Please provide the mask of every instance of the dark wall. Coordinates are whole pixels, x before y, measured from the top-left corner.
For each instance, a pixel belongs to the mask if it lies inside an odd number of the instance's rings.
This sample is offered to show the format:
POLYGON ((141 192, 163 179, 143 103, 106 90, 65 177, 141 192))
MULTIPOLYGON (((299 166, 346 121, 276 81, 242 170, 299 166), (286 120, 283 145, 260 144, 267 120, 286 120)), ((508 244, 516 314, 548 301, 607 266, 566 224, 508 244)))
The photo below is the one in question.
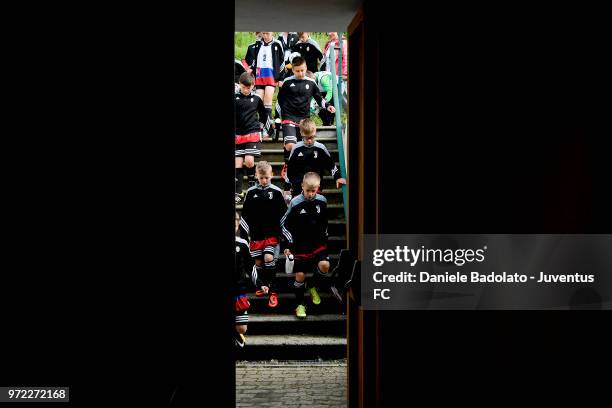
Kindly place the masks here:
MULTIPOLYGON (((583 13, 579 10, 475 9, 413 6, 400 10, 383 8, 379 2, 366 2, 364 11, 366 36, 366 62, 379 60, 379 68, 369 76, 365 86, 379 95, 366 107, 366 117, 373 117, 378 102, 381 158, 380 233, 579 233, 612 232, 612 223, 608 214, 612 202, 606 195, 610 176, 606 141, 612 128, 604 101, 610 90, 603 85, 607 75, 604 38, 597 12, 583 13)), ((552 381, 571 395, 580 381, 596 378, 595 369, 610 367, 612 336, 605 332, 611 321, 609 313, 529 312, 403 312, 380 312, 380 379, 383 406, 397 406, 391 401, 410 401, 419 395, 432 400, 445 397, 474 400, 481 397, 484 383, 504 389, 497 380, 520 381, 524 386, 511 394, 520 399, 532 388, 544 396, 536 381, 552 381), (449 394, 449 387, 459 387, 462 392, 449 394)))

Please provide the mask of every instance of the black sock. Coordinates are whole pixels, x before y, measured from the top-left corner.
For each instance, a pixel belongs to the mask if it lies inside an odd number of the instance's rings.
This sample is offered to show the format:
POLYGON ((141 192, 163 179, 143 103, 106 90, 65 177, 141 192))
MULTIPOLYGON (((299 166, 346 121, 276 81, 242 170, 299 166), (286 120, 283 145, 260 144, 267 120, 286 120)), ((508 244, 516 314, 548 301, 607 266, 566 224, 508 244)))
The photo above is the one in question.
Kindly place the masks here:
POLYGON ((275 277, 276 269, 275 259, 271 261, 264 264, 265 276, 266 276, 265 281, 268 285, 269 289, 270 287, 269 293, 273 291, 272 288, 272 284, 275 277))
POLYGON ((294 293, 295 291, 297 305, 303 305, 304 303, 304 295, 305 289, 304 282, 302 282, 294 281, 294 293))
POLYGON ((286 145, 284 148, 284 162, 285 164, 288 163, 288 160, 291 152, 286 149, 286 145))
POLYGON ((319 268, 317 267, 310 282, 311 282, 309 286, 310 287, 314 287, 318 289, 323 289, 326 287, 329 280, 328 277, 328 273, 325 273, 321 272, 319 268))
POLYGON ((243 168, 236 168, 235 171, 235 189, 236 193, 240 194, 242 191, 242 186, 244 170, 243 168))
POLYGON ((252 281, 254 286, 258 289, 265 285, 263 279, 263 272, 264 268, 262 266, 258 266, 256 265, 254 270, 252 272, 252 277, 251 275, 252 281))
POLYGON ((267 113, 270 120, 271 121, 273 121, 272 114, 272 106, 265 106, 265 109, 267 113))
POLYGON ((246 167, 246 172, 245 170, 248 179, 249 187, 250 187, 255 184, 255 166, 251 167, 246 167))

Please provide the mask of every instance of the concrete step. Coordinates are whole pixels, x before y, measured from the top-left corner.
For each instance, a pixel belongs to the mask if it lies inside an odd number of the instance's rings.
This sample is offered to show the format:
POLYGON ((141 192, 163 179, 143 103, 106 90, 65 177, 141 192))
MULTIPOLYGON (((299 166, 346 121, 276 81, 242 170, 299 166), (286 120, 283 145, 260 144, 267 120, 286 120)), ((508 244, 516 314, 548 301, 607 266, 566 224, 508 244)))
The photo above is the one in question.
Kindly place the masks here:
MULTIPOLYGON (((335 131, 332 133, 324 132, 322 137, 318 132, 315 141, 322 143, 329 149, 337 149, 337 140, 335 131)), ((260 143, 260 148, 265 149, 284 149, 283 135, 281 131, 280 133, 278 141, 265 140, 260 143)))
MULTIPOLYGON (((343 204, 337 203, 332 203, 327 205, 329 217, 330 220, 335 219, 344 219, 344 208, 343 204)), ((240 212, 242 209, 242 204, 240 204, 235 206, 236 211, 240 212)))
MULTIPOLYGON (((332 176, 323 176, 321 184, 322 189, 326 190, 332 189, 336 189, 335 185, 335 181, 334 181, 332 176)), ((280 188, 284 188, 284 182, 279 175, 272 177, 272 183, 280 188)), ((243 190, 246 191, 248 186, 248 180, 247 176, 243 176, 243 190)))
MULTIPOLYGON (((274 278, 273 283, 276 293, 283 293, 294 294, 294 286, 295 274, 286 274, 284 270, 284 260, 277 263, 277 271, 274 278)), ((255 289, 249 281, 248 293, 254 296, 255 289)), ((306 276, 306 282, 308 283, 312 278, 313 272, 309 271, 305 274, 306 276)), ((333 270, 337 264, 337 260, 330 260, 330 270, 333 270)), ((325 291, 321 290, 320 294, 325 291)), ((338 257, 336 254, 336 258, 338 257)))
MULTIPOLYGON (((339 204, 343 203, 343 195, 341 189, 331 188, 327 189, 323 188, 322 195, 324 195, 328 201, 328 204, 339 204)), ((273 184, 278 185, 278 187, 283 188, 283 184, 279 180, 278 184, 273 182, 273 184)), ((243 191, 246 191, 248 186, 244 183, 243 187, 243 191)), ((335 185, 332 186, 335 187, 335 185)))
MULTIPOLYGON (((261 151, 262 155, 260 160, 264 160, 271 162, 279 162, 284 161, 284 152, 282 148, 277 149, 262 149, 261 151)), ((336 163, 339 163, 338 149, 330 149, 328 146, 328 151, 329 151, 333 159, 336 163)))
MULTIPOLYGON (((282 155, 273 161, 269 161, 269 162, 272 167, 273 176, 280 176, 281 171, 284 164, 284 163, 282 155)), ((257 162, 261 160, 265 160, 268 161, 266 157, 262 156, 261 158, 255 160, 257 162)), ((338 160, 337 159, 335 163, 340 169, 340 166, 338 160)), ((328 173, 324 173, 325 175, 330 174, 328 173)))
POLYGON ((249 317, 248 330, 247 335, 264 334, 289 334, 293 335, 304 334, 313 334, 342 336, 346 336, 346 316, 341 314, 331 314, 311 315, 304 319, 297 319, 295 315, 281 314, 251 314, 249 317))
POLYGON ((246 345, 241 349, 237 350, 236 357, 237 360, 307 360, 330 359, 339 359, 346 358, 346 339, 344 336, 324 335, 274 335, 256 334, 250 335, 247 331, 246 338, 246 345))
MULTIPOLYGON (((258 297, 251 293, 246 294, 251 305, 249 310, 249 314, 279 314, 294 315, 296 306, 295 293, 286 293, 280 292, 278 295, 279 299, 277 307, 273 308, 268 307, 268 296, 258 297)), ((322 291, 318 291, 321 301, 319 305, 312 304, 309 292, 306 289, 305 298, 305 303, 308 315, 335 314, 341 314, 345 311, 345 306, 341 304, 328 292, 322 291)))

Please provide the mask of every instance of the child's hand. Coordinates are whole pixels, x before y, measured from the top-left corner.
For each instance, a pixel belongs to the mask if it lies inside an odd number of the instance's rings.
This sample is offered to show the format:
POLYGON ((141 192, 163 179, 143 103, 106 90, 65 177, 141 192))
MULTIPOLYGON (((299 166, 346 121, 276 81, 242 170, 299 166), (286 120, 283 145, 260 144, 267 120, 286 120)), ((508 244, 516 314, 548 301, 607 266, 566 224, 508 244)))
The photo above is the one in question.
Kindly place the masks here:
POLYGON ((329 105, 327 109, 330 113, 335 113, 335 107, 333 105, 329 105))
POLYGON ((290 254, 291 254, 290 248, 289 250, 288 248, 284 250, 284 255, 287 256, 290 254))
POLYGON ((268 294, 269 289, 270 288, 266 286, 262 286, 261 289, 264 293, 264 294, 268 294))
POLYGON ((340 185, 345 185, 347 184, 346 179, 342 178, 340 178, 336 180, 336 188, 340 188, 340 185))

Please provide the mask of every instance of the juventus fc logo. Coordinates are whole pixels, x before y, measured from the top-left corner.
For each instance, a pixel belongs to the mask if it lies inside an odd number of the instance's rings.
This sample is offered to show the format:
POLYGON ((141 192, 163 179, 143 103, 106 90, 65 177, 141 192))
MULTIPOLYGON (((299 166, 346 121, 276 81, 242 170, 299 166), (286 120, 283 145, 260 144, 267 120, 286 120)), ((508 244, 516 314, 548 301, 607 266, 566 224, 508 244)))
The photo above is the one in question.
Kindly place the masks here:
POLYGON ((269 192, 269 199, 272 199, 273 197, 273 192, 269 192))
POLYGON ((314 151, 314 157, 316 160, 318 153, 317 151, 314 151))
POLYGON ((320 207, 318 204, 316 207, 317 213, 320 213, 320 207))

